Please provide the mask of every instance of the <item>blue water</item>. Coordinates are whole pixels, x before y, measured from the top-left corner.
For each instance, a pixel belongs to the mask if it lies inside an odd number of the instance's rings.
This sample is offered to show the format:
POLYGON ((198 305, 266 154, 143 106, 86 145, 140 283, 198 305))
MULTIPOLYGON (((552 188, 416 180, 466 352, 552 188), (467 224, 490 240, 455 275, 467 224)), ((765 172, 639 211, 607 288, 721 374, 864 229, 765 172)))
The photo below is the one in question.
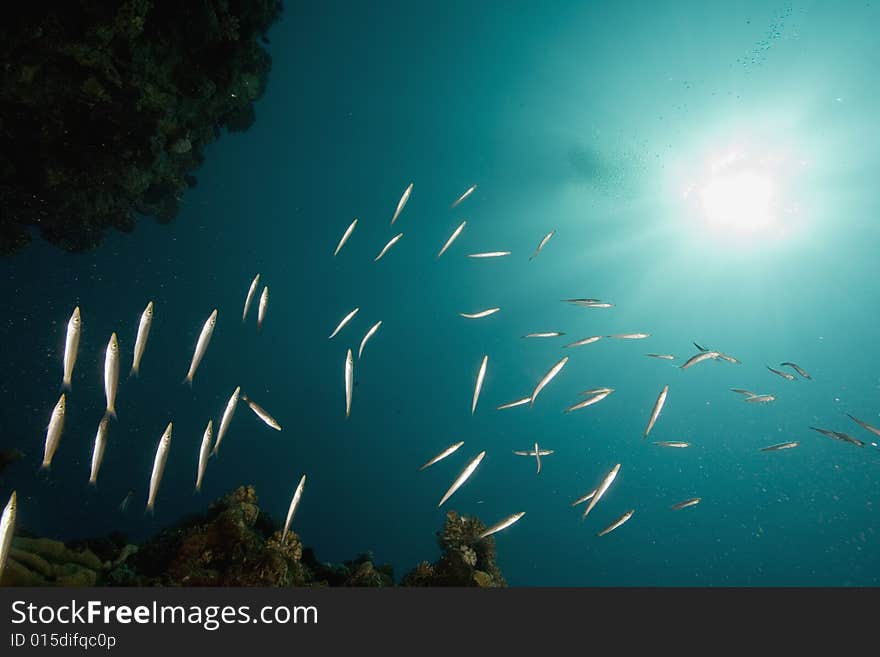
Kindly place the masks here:
POLYGON ((71 256, 39 241, 18 256, 1 259, 3 320, 0 324, 3 446, 20 447, 28 456, 3 474, 0 495, 18 489, 20 527, 64 539, 124 531, 139 540, 241 484, 253 484, 265 509, 281 520, 301 474, 309 476, 293 527, 324 561, 341 561, 369 549, 400 576, 421 560, 439 556, 434 535, 449 508, 491 523, 520 510, 526 517, 497 537, 499 565, 511 585, 876 585, 880 582, 879 451, 845 412, 880 426, 877 338, 878 142, 876 4, 867 2, 607 2, 447 3, 290 3, 270 34, 273 69, 254 127, 212 144, 179 218, 169 227, 142 220, 133 235, 110 234, 97 251, 71 256), (707 163, 734 151, 774 173, 778 186, 773 227, 751 232, 716 226, 686 188, 706 175, 707 163), (116 330, 127 372, 139 314, 152 298, 156 313, 139 380, 123 380, 97 489, 87 486, 93 435, 104 408, 101 373, 104 345, 116 330), (65 324, 78 303, 85 324, 64 433, 49 476, 37 474, 49 415, 59 395, 65 324), (193 493, 199 442, 207 419, 218 418, 237 384, 278 419, 284 431, 274 433, 241 404, 199 496, 193 493), (168 421, 174 422, 171 452, 153 517, 142 514, 156 442, 168 421), (344 355, 378 319, 384 324, 357 361, 352 416, 344 419, 344 355), (271 292, 263 331, 239 319, 247 287, 257 271, 271 292), (201 325, 216 306, 220 320, 191 390, 182 384, 201 325), (617 480, 584 522, 569 503, 595 486, 615 463, 622 464, 617 480), (526 395, 563 354, 571 360, 533 405, 497 412, 494 406, 526 395), (677 366, 696 352, 691 340, 738 357, 742 365, 710 361, 684 371, 677 366), (437 501, 470 458, 483 449, 488 454, 474 475, 440 510, 437 501), (650 332, 646 341, 605 340, 572 350, 561 346, 590 334, 650 332), (608 399, 572 414, 563 413, 582 389, 614 387, 608 399), (784 361, 798 362, 814 378, 789 382, 766 370, 784 361), (667 383, 670 397, 648 441, 641 438, 655 398, 667 383), (476 371, 485 353, 490 363, 477 412, 469 414, 476 371), (809 425, 844 431, 868 443, 862 449, 809 431, 809 425), (534 460, 514 455, 537 442, 553 451, 536 476, 534 460), (423 461, 460 439, 465 446, 443 462, 417 473, 423 461), (731 386, 776 395, 771 405, 746 404, 731 386), (564 304, 569 297, 596 297, 616 304, 603 310, 564 304), (463 218, 468 227, 440 261, 433 256, 463 218), (399 197, 411 181, 414 193, 394 227, 388 226, 399 197), (359 226, 338 257, 330 257, 341 234, 355 216, 359 226), (633 519, 606 537, 595 534, 631 508, 633 519), (361 312, 333 341, 326 336, 354 306, 361 312), (510 249, 507 259, 470 260, 465 253, 510 249), (525 332, 564 330, 562 339, 523 340, 525 332), (380 262, 372 258, 400 230, 405 236, 380 262), (656 448, 654 440, 689 440, 689 450, 656 448), (494 306, 502 311, 480 321, 457 316, 494 306), (797 439, 797 449, 764 453, 761 446, 797 439), (478 190, 453 211, 449 205, 474 182, 478 190), (544 234, 558 231, 537 258, 528 259, 544 234), (699 506, 671 512, 672 503, 701 496, 699 506), (136 494, 126 514, 116 508, 130 487, 136 494), (676 361, 647 359, 647 352, 674 353, 676 361))

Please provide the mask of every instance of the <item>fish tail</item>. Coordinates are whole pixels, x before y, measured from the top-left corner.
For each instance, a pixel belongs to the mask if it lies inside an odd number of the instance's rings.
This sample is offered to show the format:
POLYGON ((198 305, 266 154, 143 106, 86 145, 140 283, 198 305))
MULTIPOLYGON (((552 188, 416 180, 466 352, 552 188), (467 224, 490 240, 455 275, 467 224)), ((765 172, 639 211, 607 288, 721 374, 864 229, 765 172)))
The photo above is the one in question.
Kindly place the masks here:
POLYGON ((145 514, 147 514, 151 516, 155 516, 154 509, 154 503, 148 502, 145 510, 145 514))
POLYGON ((187 375, 181 383, 188 385, 191 389, 193 386, 193 378, 191 374, 187 374, 187 375))
POLYGON ((71 382, 67 380, 63 380, 61 386, 61 391, 64 392, 68 392, 70 391, 72 387, 71 382))
POLYGON ((108 407, 105 413, 105 418, 110 418, 114 420, 118 420, 117 415, 115 410, 115 406, 111 407, 108 407))
POLYGON ((38 470, 38 473, 43 473, 48 474, 51 470, 51 461, 48 461, 44 460, 40 466, 38 470))
POLYGON ((130 371, 129 378, 139 378, 139 367, 133 365, 130 371))

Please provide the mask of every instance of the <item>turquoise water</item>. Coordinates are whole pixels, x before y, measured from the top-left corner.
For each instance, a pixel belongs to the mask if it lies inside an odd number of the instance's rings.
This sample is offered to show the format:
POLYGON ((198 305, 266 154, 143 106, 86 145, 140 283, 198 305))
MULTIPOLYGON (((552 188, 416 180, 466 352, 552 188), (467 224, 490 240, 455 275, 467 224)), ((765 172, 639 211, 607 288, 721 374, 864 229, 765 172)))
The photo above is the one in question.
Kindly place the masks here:
POLYGON ((880 582, 876 438, 847 419, 845 412, 880 427, 876 345, 878 205, 875 190, 880 153, 875 138, 878 7, 871 3, 544 2, 538 3, 441 3, 288 5, 272 33, 273 70, 253 128, 213 144, 180 216, 170 227, 142 221, 133 235, 112 234, 96 252, 70 256, 40 242, 1 263, 3 282, 1 444, 21 448, 27 459, 3 473, 2 495, 19 490, 19 526, 64 539, 120 530, 141 539, 240 484, 255 484, 262 506, 281 520, 301 474, 309 476, 293 527, 323 560, 340 561, 369 549, 401 575, 420 560, 437 558, 434 535, 449 508, 491 523, 522 510, 524 518, 497 537, 500 567, 511 585, 661 585, 665 586, 876 585, 880 582), (103 410, 103 346, 117 330, 126 373, 139 315, 150 298, 156 313, 139 380, 123 380, 97 489, 87 486, 93 436, 103 410), (50 411, 58 399, 65 324, 78 303, 85 323, 65 430, 49 476, 37 474, 50 411), (241 404, 199 496, 193 493, 199 442, 207 419, 218 419, 236 384, 277 418, 284 430, 274 433, 241 404), (772 204, 745 210, 770 215, 766 226, 751 231, 721 223, 754 186, 708 203, 709 180, 732 172, 751 172, 773 188, 772 204), (171 452, 153 517, 142 514, 156 444, 168 420, 174 422, 171 452), (271 292, 264 329, 240 321, 245 292, 257 271, 271 292), (216 306, 219 322, 192 390, 181 384, 202 323, 216 306), (345 420, 344 356, 379 319, 384 323, 356 362, 352 416, 345 420), (569 503, 595 487, 615 463, 622 463, 616 481, 585 521, 569 503), (529 394, 540 377, 565 354, 571 359, 532 406, 496 411, 497 405, 529 394), (440 510, 436 503, 469 459, 483 449, 488 453, 473 477, 440 510), (691 341, 734 355, 742 364, 713 361, 678 369, 696 350, 691 341), (565 415, 581 390, 605 386, 616 392, 594 406, 565 415), (562 345, 585 336, 648 332, 647 340, 608 340, 569 350, 562 345), (801 364, 814 379, 786 381, 765 369, 787 360, 801 364), (669 398, 648 440, 641 438, 655 399, 665 384, 669 398), (538 443, 553 451, 536 476, 534 460, 511 454, 538 443), (476 414, 470 412, 476 372, 484 354, 490 362, 476 414), (810 425, 846 432, 868 443, 862 448, 821 436, 810 425), (461 450, 421 473, 417 466, 450 444, 464 440, 461 450), (731 387, 776 395, 771 404, 745 404, 731 387), (616 304, 610 309, 581 308, 560 300, 591 296, 616 304), (394 227, 388 226, 399 197, 411 181, 414 193, 394 227), (464 218, 468 227, 441 260, 434 254, 464 218), (333 341, 326 336, 354 306, 361 312, 333 341), (630 508, 633 519, 606 537, 595 535, 630 508), (338 257, 331 252, 354 217, 359 225, 338 257), (471 260, 467 253, 510 249, 506 259, 471 260), (496 305, 502 312, 478 321, 457 316, 496 305), (401 230, 405 237, 378 263, 372 259, 401 230), (654 440, 688 440, 689 449, 660 449, 654 440), (799 440, 797 449, 766 453, 760 447, 799 440), (562 338, 522 340, 535 331, 564 331, 562 338), (449 204, 474 183, 477 191, 453 211, 449 204), (700 505, 672 512, 672 503, 700 496, 700 505), (538 257, 528 260, 542 236, 557 231, 538 257), (130 487, 136 494, 126 514, 116 508, 130 487), (674 362, 647 358, 648 352, 674 354, 674 362))

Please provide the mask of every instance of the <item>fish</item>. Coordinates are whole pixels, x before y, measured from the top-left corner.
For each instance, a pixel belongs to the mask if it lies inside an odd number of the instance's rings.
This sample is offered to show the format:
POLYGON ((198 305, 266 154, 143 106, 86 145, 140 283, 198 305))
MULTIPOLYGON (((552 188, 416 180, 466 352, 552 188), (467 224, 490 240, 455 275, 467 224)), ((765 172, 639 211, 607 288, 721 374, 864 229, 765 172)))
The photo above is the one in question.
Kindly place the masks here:
POLYGON ((564 336, 565 334, 564 332, 554 331, 547 332, 540 332, 532 333, 521 336, 523 338, 550 338, 564 336))
POLYGON ((591 499, 582 516, 582 520, 586 518, 589 513, 604 495, 615 479, 619 472, 621 465, 619 462, 608 473, 603 479, 598 488, 596 489, 595 494, 591 499))
POLYGON ((498 406, 495 410, 503 410, 527 404, 531 401, 531 397, 529 396, 510 402, 505 403, 498 406))
POLYGON ((347 351, 345 362, 344 371, 346 406, 345 416, 349 419, 351 409, 353 389, 353 359, 350 347, 347 351))
POLYGON ((767 394, 761 394, 759 395, 753 395, 744 399, 745 402, 756 403, 768 403, 776 400, 775 396, 767 394))
POLYGON ((456 228, 444 244, 438 253, 437 252, 436 258, 439 259, 448 249, 452 244, 459 236, 464 229, 467 223, 467 220, 463 220, 461 224, 456 228))
POLYGON ((665 354, 649 353, 645 356, 658 359, 669 360, 674 360, 676 356, 669 354, 665 354))
POLYGON ((687 507, 694 506, 700 503, 701 498, 692 498, 679 502, 675 504, 670 507, 671 510, 680 510, 687 507))
POLYGON ((646 333, 624 333, 622 334, 615 334, 606 336, 607 338, 620 339, 644 339, 650 337, 650 334, 646 333))
POLYGON ((623 515, 603 530, 597 533, 597 536, 600 537, 605 535, 613 531, 628 521, 632 516, 634 512, 634 509, 631 509, 623 514, 623 515))
POLYGON ((792 362, 784 362, 779 365, 784 366, 790 367, 796 371, 799 375, 806 379, 813 379, 806 371, 796 364, 792 362))
POLYGON ((477 319, 486 317, 496 313, 500 311, 500 307, 495 307, 472 313, 458 313, 461 317, 469 319, 477 319))
POLYGON ((333 257, 336 257, 342 248, 346 243, 352 234, 358 222, 356 217, 352 222, 347 228, 344 232, 335 250, 334 249, 333 257))
POLYGON ((156 497, 161 480, 164 472, 169 450, 172 431, 172 422, 169 422, 158 443, 153 465, 149 487, 148 501, 146 507, 146 511, 152 514, 154 510, 156 497))
POLYGON ((860 420, 848 413, 847 412, 847 416, 863 428, 872 433, 876 435, 880 436, 880 429, 860 420))
POLYGON ((702 352, 706 352, 710 350, 708 349, 703 347, 697 343, 695 342, 693 342, 694 346, 700 351, 702 352))
POLYGON ((418 470, 421 471, 427 468, 452 454, 464 444, 464 441, 460 441, 448 447, 435 456, 430 459, 421 466, 418 470))
POLYGON ((531 396, 530 405, 533 406, 537 396, 563 368, 569 360, 568 356, 561 359, 555 364, 548 371, 540 380, 535 387, 531 396))
POLYGON ((212 451, 215 456, 218 454, 220 445, 228 429, 237 406, 240 397, 241 387, 237 386, 228 401, 221 419, 219 428, 214 446, 212 451))
POLYGON ((268 286, 264 286, 259 302, 258 310, 257 327, 259 329, 261 328, 264 320, 267 308, 269 291, 268 286))
POLYGON ((367 332, 364 336, 360 344, 358 354, 358 359, 360 359, 365 346, 367 342, 378 330, 382 324, 382 321, 380 320, 373 325, 367 332))
POLYGON ((72 380, 72 376, 78 352, 82 326, 80 309, 77 305, 68 321, 65 342, 65 349, 63 361, 63 377, 62 390, 67 391, 71 390, 72 380))
POLYGON ((462 202, 466 199, 477 189, 477 185, 475 184, 470 187, 457 199, 451 205, 450 209, 454 209, 462 202))
POLYGON ((730 390, 738 394, 744 395, 749 397, 753 397, 758 396, 757 393, 744 389, 735 388, 731 388, 730 390))
POLYGON ((527 456, 532 456, 536 457, 537 463, 537 470, 536 474, 540 474, 541 468, 541 456, 550 455, 554 453, 554 450, 540 449, 538 444, 536 441, 533 451, 514 451, 514 455, 527 456))
POLYGON ((863 448, 866 444, 862 441, 854 438, 845 433, 828 430, 812 427, 809 428, 829 437, 856 445, 863 448))
POLYGON ((594 497, 597 493, 597 489, 595 489, 590 492, 579 498, 570 504, 572 507, 576 506, 582 503, 586 502, 594 497))
POLYGON ((154 305, 151 299, 148 303, 140 318, 136 338, 133 356, 133 361, 129 376, 139 377, 140 363, 144 353, 153 318, 153 312, 154 305))
POLYGON ((258 273, 254 278, 250 286, 245 300, 242 317, 242 321, 244 322, 248 313, 252 301, 260 280, 260 274, 258 273))
POLYGON ((772 445, 767 447, 761 448, 760 451, 764 452, 785 450, 797 447, 801 444, 797 441, 791 441, 772 445))
POLYGON ((213 421, 209 420, 205 429, 200 446, 198 462, 197 478, 195 485, 195 490, 200 492, 209 457, 211 452, 213 431, 213 421))
POLYGON ((216 307, 204 324, 200 333, 185 382, 192 386, 194 374, 206 352, 216 324, 218 313, 216 307))
MULTIPOLYGON (((739 360, 722 352, 716 351, 711 352, 716 354, 715 358, 719 358, 735 364, 742 364, 739 360)), ((709 352, 710 350, 702 346, 695 342, 693 342, 694 346, 701 352, 709 352)))
POLYGON ((522 518, 525 514, 525 512, 517 512, 493 525, 480 534, 478 538, 480 540, 509 527, 522 518))
POLYGON ((306 476, 304 473, 296 488, 290 503, 287 514, 284 527, 282 533, 281 542, 283 543, 289 530, 293 518, 296 510, 300 502, 306 480, 306 476))
POLYGON ((582 346, 593 343, 601 339, 604 336, 591 336, 586 338, 573 342, 569 344, 565 345, 565 348, 570 348, 575 347, 582 346))
POLYGON ((134 489, 129 489, 127 493, 118 506, 119 512, 125 512, 127 509, 134 495, 134 489))
POLYGON ((413 189, 413 183, 410 183, 404 191, 399 200, 395 211, 391 220, 390 225, 394 225, 399 216, 407 203, 409 199, 413 189))
POLYGON ((473 458, 455 480, 443 496, 438 504, 438 508, 442 506, 468 479, 471 476, 485 456, 486 450, 482 451, 473 458))
POLYGON ((491 252, 482 252, 478 253, 470 254, 466 257, 473 258, 494 258, 507 256, 511 255, 511 251, 493 251, 491 252))
POLYGON ((657 441, 652 444, 663 447, 676 448, 687 448, 691 446, 690 443, 682 441, 657 441))
POLYGON ((701 362, 712 359, 717 360, 720 356, 719 352, 709 351, 702 351, 688 359, 685 363, 680 366, 680 369, 687 369, 701 362))
POLYGON ((104 371, 104 383, 106 402, 106 415, 116 420, 115 403, 118 385, 119 373, 119 348, 116 334, 114 331, 111 336, 105 352, 104 371))
POLYGON ((103 458, 106 445, 106 441, 109 424, 109 418, 105 415, 99 423, 95 438, 91 466, 89 484, 96 485, 97 477, 103 458))
POLYGON ((565 412, 570 412, 584 408, 585 408, 599 402, 615 391, 609 388, 602 388, 584 392, 590 396, 588 398, 565 409, 565 412))
POLYGON ((403 231, 393 237, 381 250, 374 260, 374 262, 378 262, 404 235, 403 231))
POLYGON ((780 371, 769 366, 766 366, 768 370, 777 375, 787 380, 791 381, 795 380, 795 376, 789 373, 780 371))
POLYGON ((249 398, 246 394, 242 394, 241 397, 256 415, 268 426, 278 431, 282 430, 281 425, 263 408, 258 404, 249 398))
POLYGON ((482 360, 477 376, 472 401, 472 415, 474 414, 483 385, 488 363, 488 355, 485 355, 482 360))
POLYGON ((17 512, 17 495, 15 490, 13 490, 0 518, 0 580, 2 577, 10 550, 15 528, 17 512))
POLYGON ((331 339, 337 335, 344 327, 359 311, 359 307, 356 307, 343 318, 329 336, 328 339, 331 339))
POLYGON ((530 261, 536 257, 542 250, 547 243, 555 234, 556 230, 554 229, 542 238, 540 242, 532 255, 529 259, 530 261))
POLYGON ((658 397, 653 408, 648 424, 645 430, 643 438, 647 438, 659 416, 666 401, 668 393, 669 386, 665 385, 658 397))
POLYGON ((66 393, 62 393, 53 410, 50 421, 48 425, 43 459, 41 469, 47 469, 51 467, 51 462, 59 444, 63 429, 65 417, 66 405, 66 393))
POLYGON ((602 301, 598 299, 580 298, 565 299, 565 302, 587 307, 600 308, 608 308, 613 307, 614 304, 602 301))

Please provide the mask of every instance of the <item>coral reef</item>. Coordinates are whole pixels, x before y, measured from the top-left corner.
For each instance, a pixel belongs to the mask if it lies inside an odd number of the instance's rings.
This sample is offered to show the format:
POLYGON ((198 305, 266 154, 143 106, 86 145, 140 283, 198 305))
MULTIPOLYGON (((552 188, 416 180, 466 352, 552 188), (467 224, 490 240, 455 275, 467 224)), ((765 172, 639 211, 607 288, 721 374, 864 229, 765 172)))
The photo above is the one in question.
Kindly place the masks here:
POLYGON ((268 29, 281 14, 281 0, 205 0, 197 2, 156 2, 152 0, 49 0, 20 5, 0 25, 0 253, 13 253, 29 243, 34 228, 45 239, 72 253, 96 247, 108 227, 130 233, 138 215, 149 215, 166 224, 176 216, 184 191, 197 183, 191 172, 202 164, 204 148, 225 130, 245 130, 255 121, 253 103, 262 95, 272 61, 263 46, 268 29))
MULTIPOLYGON (((299 536, 290 530, 282 543, 280 530, 269 516, 260 509, 254 487, 243 486, 212 503, 205 513, 186 517, 141 545, 129 544, 121 534, 115 533, 103 538, 65 543, 49 539, 16 534, 0 586, 229 586, 287 587, 291 586, 344 587, 383 587, 396 586, 391 565, 377 565, 370 551, 342 564, 320 563, 312 549, 304 548, 299 536)), ((506 586, 495 561, 494 539, 478 539, 485 527, 477 518, 464 518, 450 511, 438 539, 442 554, 437 563, 422 562, 402 579, 401 586, 506 586)))

